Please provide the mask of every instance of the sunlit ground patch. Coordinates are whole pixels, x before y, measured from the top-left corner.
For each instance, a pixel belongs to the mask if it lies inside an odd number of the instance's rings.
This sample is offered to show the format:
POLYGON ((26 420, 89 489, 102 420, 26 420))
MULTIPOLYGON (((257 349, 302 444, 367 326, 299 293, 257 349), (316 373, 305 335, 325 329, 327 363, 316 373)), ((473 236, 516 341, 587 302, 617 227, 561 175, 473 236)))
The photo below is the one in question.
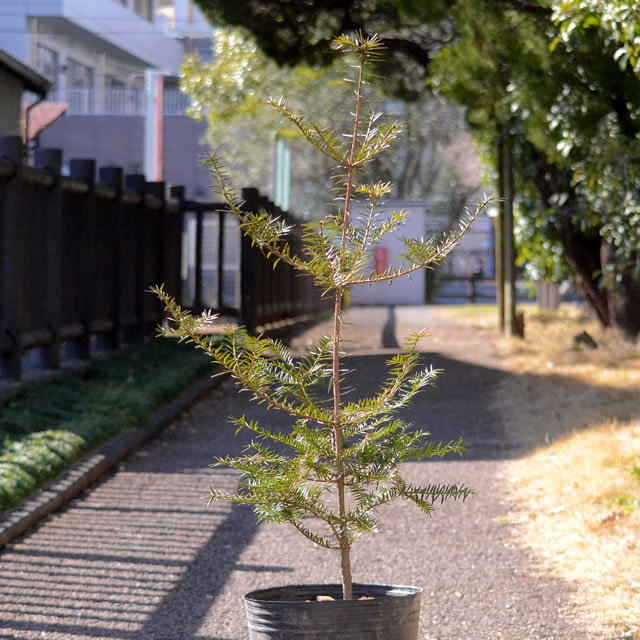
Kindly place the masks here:
MULTIPOLYGON (((555 574, 577 582, 581 586, 576 596, 582 606, 584 623, 610 625, 618 633, 630 632, 636 635, 640 630, 640 422, 622 425, 613 422, 576 433, 534 453, 526 458, 508 463, 504 474, 511 487, 511 495, 519 506, 519 510, 510 516, 511 522, 518 525, 514 534, 535 551, 555 574)), ((638 637, 632 635, 614 637, 638 637)))

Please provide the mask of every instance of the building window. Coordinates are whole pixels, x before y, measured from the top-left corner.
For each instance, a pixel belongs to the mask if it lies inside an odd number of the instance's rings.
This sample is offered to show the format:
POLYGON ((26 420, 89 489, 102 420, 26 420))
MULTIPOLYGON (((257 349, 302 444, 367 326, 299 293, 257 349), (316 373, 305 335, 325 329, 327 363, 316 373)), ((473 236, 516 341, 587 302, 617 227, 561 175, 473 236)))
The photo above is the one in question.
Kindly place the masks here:
POLYGON ((196 54, 201 62, 207 62, 211 60, 213 55, 211 38, 199 38, 201 37, 192 38, 187 36, 184 40, 185 52, 189 54, 196 54))
POLYGON ((93 69, 68 57, 66 65, 66 84, 67 88, 78 89, 91 89, 94 85, 94 74, 93 69))
POLYGON ((37 61, 36 65, 38 70, 42 75, 55 84, 57 84, 59 67, 59 58, 58 53, 38 43, 37 48, 37 61))
POLYGON ((68 113, 85 115, 94 113, 95 108, 94 81, 94 74, 93 69, 67 57, 65 69, 66 73, 65 77, 66 81, 65 101, 69 104, 69 108, 68 113))
POLYGON ((153 20, 152 7, 152 0, 135 0, 134 5, 134 9, 135 13, 148 20, 151 21, 153 20))
POLYGON ((115 78, 111 76, 106 76, 104 85, 106 89, 125 89, 127 85, 123 81, 115 78))
POLYGON ((157 15, 162 17, 166 19, 169 27, 171 30, 175 30, 176 27, 175 22, 176 17, 175 12, 174 0, 158 0, 156 5, 157 9, 156 8, 157 15))

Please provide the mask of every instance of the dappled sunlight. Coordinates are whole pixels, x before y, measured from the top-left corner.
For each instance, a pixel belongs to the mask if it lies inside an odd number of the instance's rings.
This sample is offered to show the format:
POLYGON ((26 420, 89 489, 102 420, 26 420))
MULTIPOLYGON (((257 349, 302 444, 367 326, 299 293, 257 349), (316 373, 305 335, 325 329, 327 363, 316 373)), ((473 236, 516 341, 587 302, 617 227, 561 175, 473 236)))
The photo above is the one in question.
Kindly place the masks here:
POLYGON ((640 463, 640 356, 637 346, 623 340, 613 332, 600 329, 594 321, 582 316, 579 309, 571 306, 556 313, 531 312, 526 321, 527 340, 502 340, 503 367, 515 375, 502 376, 491 400, 492 409, 501 417, 507 437, 522 443, 525 457, 507 462, 503 479, 516 506, 503 521, 512 527, 516 539, 534 551, 546 570, 581 586, 575 596, 581 621, 588 626, 609 625, 614 633, 640 632, 640 479, 633 472, 640 463), (573 337, 586 330, 598 343, 597 350, 576 344, 573 337))
POLYGON ((640 421, 629 424, 611 423, 574 434, 526 458, 508 463, 503 472, 511 487, 511 497, 517 501, 517 510, 506 518, 513 526, 516 537, 534 550, 554 573, 582 585, 575 598, 584 606, 581 616, 586 623, 610 624, 618 631, 640 631, 640 421))
MULTIPOLYGON (((469 450, 463 457, 411 462, 403 467, 408 481, 417 484, 442 481, 470 484, 476 493, 463 504, 439 506, 437 515, 417 525, 412 504, 398 503, 382 513, 384 532, 364 542, 353 558, 359 580, 404 582, 425 585, 421 633, 443 628, 459 631, 463 620, 491 629, 523 629, 520 611, 527 612, 532 596, 541 606, 525 623, 541 637, 571 637, 577 609, 570 597, 577 574, 557 572, 561 560, 568 560, 576 570, 582 560, 570 561, 574 550, 598 565, 602 581, 639 552, 631 536, 638 537, 634 488, 617 484, 627 470, 631 481, 640 448, 639 422, 634 359, 599 368, 588 360, 555 366, 512 367, 513 360, 499 356, 505 344, 496 333, 478 326, 450 324, 427 308, 383 308, 349 310, 346 333, 354 347, 345 365, 359 374, 344 374, 347 399, 371 395, 386 377, 393 349, 386 347, 425 325, 432 330, 421 345, 421 363, 443 370, 434 387, 417 395, 406 416, 415 427, 430 430, 435 441, 463 438, 469 450), (608 424, 607 439, 635 452, 633 461, 601 446, 590 465, 577 445, 572 459, 564 461, 559 449, 545 449, 545 441, 563 445, 565 434, 575 432, 587 442, 593 424, 607 414, 619 420, 608 424), (507 516, 501 498, 509 486, 529 491, 532 506, 523 503, 507 516), (559 549, 545 573, 533 565, 548 546, 559 549), (593 492, 586 493, 585 508, 570 502, 593 480, 593 492), (523 535, 538 526, 543 550, 523 535), (505 475, 496 482, 494 469, 503 467, 515 475, 505 475), (543 484, 559 473, 556 492, 543 484), (565 529, 555 527, 567 516, 573 516, 565 529), (495 606, 497 596, 505 601, 498 611, 495 606), (579 365, 585 375, 574 375, 579 365)), ((340 560, 286 526, 259 526, 251 509, 217 502, 207 506, 207 489, 232 490, 238 475, 222 466, 206 471, 214 457, 240 453, 252 437, 244 430, 235 436, 228 414, 265 419, 273 430, 287 429, 288 421, 277 412, 267 412, 228 379, 160 436, 127 460, 115 475, 0 553, 0 637, 64 640, 155 640, 178 637, 188 640, 228 640, 246 636, 241 593, 276 584, 337 582, 340 560)), ((633 573, 609 583, 609 591, 589 590, 604 602, 637 593, 638 576, 633 573)), ((597 618, 584 618, 580 629, 597 629, 597 618)), ((319 325, 310 332, 323 334, 325 327, 319 325)), ((303 348, 308 334, 297 337, 303 348)), ((583 611, 595 611, 592 601, 583 611)))
MULTIPOLYGON (((170 594, 184 582, 198 556, 220 529, 233 519, 233 508, 224 502, 207 507, 207 501, 198 497, 212 483, 223 490, 233 488, 235 477, 227 472, 197 473, 140 473, 121 471, 109 481, 99 486, 84 500, 45 522, 36 532, 9 545, 0 557, 0 637, 41 637, 79 640, 86 637, 130 640, 141 637, 159 637, 154 617, 170 594)), ((229 569, 221 565, 221 573, 229 569)))

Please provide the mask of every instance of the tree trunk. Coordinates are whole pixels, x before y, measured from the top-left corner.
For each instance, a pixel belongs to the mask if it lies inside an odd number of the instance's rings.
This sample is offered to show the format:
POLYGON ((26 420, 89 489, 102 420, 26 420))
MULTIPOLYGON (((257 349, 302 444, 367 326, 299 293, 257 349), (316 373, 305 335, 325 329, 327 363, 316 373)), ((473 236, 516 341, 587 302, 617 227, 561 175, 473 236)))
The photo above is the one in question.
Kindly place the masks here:
MULTIPOLYGON (((625 337, 634 341, 640 333, 640 281, 634 279, 628 269, 627 270, 622 272, 609 292, 608 299, 608 308, 612 325, 623 333, 625 337)), ((616 263, 615 247, 607 242, 602 242, 601 255, 603 267, 612 266, 616 263)))
POLYGON ((609 309, 607 291, 600 287, 599 281, 602 274, 601 251, 601 238, 598 233, 588 235, 578 229, 569 217, 562 219, 559 231, 559 237, 565 252, 565 257, 575 274, 575 283, 594 312, 598 320, 603 327, 611 326, 611 317, 609 309))
POLYGON ((559 219, 555 226, 557 237, 563 247, 565 258, 575 275, 575 283, 602 326, 607 327, 611 325, 611 318, 608 305, 608 293, 598 284, 602 275, 601 248, 602 241, 598 227, 584 232, 574 222, 572 216, 576 196, 569 172, 548 161, 546 155, 529 142, 525 140, 524 149, 530 156, 536 169, 533 179, 546 207, 551 207, 553 194, 569 192, 570 196, 564 210, 558 211, 559 219))

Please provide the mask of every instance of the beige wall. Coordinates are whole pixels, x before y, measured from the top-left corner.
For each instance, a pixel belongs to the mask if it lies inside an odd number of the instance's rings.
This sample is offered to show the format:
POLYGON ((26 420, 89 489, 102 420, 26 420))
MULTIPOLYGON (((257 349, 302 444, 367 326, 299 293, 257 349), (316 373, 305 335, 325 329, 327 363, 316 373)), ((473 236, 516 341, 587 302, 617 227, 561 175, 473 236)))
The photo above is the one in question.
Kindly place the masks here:
POLYGON ((0 68, 0 135, 20 135, 20 109, 22 94, 22 83, 15 76, 0 68))

